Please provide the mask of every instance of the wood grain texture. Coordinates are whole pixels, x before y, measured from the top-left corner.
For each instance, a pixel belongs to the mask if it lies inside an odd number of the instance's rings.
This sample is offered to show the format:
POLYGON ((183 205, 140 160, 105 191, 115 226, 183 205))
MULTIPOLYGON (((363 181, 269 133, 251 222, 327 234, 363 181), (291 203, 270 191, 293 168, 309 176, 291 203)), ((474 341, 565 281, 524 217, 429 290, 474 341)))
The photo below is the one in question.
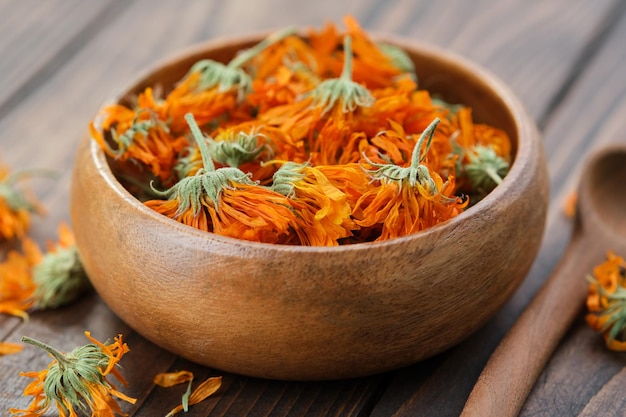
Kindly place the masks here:
MULTIPOLYGON (((626 35, 626 16, 622 15, 620 22, 611 32, 610 38, 598 52, 595 60, 572 88, 566 101, 549 125, 546 134, 546 147, 551 155, 550 169, 553 187, 551 200, 556 202, 554 217, 563 220, 560 205, 566 195, 573 190, 580 179, 580 168, 593 149, 612 143, 626 143, 626 118, 626 84, 618 74, 626 71, 626 55, 622 41, 626 35)), ((604 349, 602 354, 602 343, 598 340, 584 340, 584 335, 591 337, 584 321, 579 320, 566 340, 555 353, 522 411, 521 416, 547 415, 546 409, 576 416, 597 393, 601 386, 626 364, 622 355, 611 354, 604 349), (564 360, 578 365, 573 367, 563 366, 564 360)), ((624 189, 623 183, 619 189, 624 189)), ((604 250, 611 249, 605 246, 604 250)))
POLYGON ((115 16, 123 5, 120 1, 108 0, 90 4, 79 1, 53 1, 38 3, 34 8, 32 3, 4 1, 0 3, 0 74, 0 118, 7 114, 51 75, 65 64, 65 60, 82 48, 105 24, 105 20, 115 16))
MULTIPOLYGON (((568 240, 572 224, 561 215, 562 198, 578 184, 577 174, 588 150, 608 141, 624 141, 624 98, 624 26, 606 28, 609 13, 619 20, 619 0, 599 2, 552 0, 546 2, 502 1, 397 1, 297 2, 276 0, 257 2, 238 0, 226 2, 185 1, 183 7, 174 2, 130 1, 87 41, 50 34, 70 31, 53 17, 77 16, 70 11, 60 15, 50 6, 38 4, 39 10, 48 10, 49 23, 21 18, 22 26, 10 26, 12 13, 3 14, 0 29, 15 27, 17 32, 42 34, 31 38, 32 51, 71 51, 62 66, 54 66, 45 79, 29 85, 27 76, 15 73, 7 91, 28 84, 17 105, 0 120, 0 157, 14 167, 50 167, 63 171, 62 179, 53 184, 40 179, 33 184, 50 211, 46 218, 36 219, 32 232, 40 243, 55 236, 56 222, 69 216, 69 177, 75 149, 87 122, 104 99, 132 78, 137 71, 197 41, 211 37, 254 32, 294 23, 321 24, 326 17, 338 21, 345 12, 353 13, 367 29, 395 33, 437 43, 478 61, 512 86, 537 120, 546 120, 544 135, 550 161, 552 189, 548 226, 542 249, 526 281, 501 312, 461 345, 437 357, 388 375, 379 384, 369 378, 348 382, 349 386, 368 384, 361 397, 344 402, 354 416, 457 416, 490 352, 557 263, 568 240), (598 53, 588 54, 588 45, 596 46, 598 53), (609 31, 607 39, 597 36, 605 29, 609 31)), ((597 336, 588 330, 580 318, 546 368, 522 412, 522 416, 592 415, 598 410, 620 415, 616 404, 608 402, 619 383, 619 369, 624 366, 621 356, 607 354, 597 336)), ((78 324, 46 331, 48 313, 34 314, 29 324, 0 316, 0 339, 16 340, 23 334, 40 335, 68 349, 81 342, 86 325, 98 336, 109 337, 124 329, 97 297, 89 297, 90 309, 81 305, 50 314, 72 324, 76 315, 101 315, 112 319, 112 324, 92 318, 78 324)), ((235 410, 250 410, 251 415, 289 416, 316 415, 319 390, 316 385, 289 383, 250 384, 246 378, 236 378, 250 390, 227 391, 235 410), (256 394, 261 404, 236 408, 240 400, 248 404, 256 394)), ((26 380, 15 377, 16 370, 31 370, 47 361, 29 348, 27 353, 0 358, 0 410, 26 402, 18 395, 26 380)), ((174 366, 171 356, 150 355, 150 344, 129 334, 133 351, 125 368, 139 364, 131 378, 145 378, 145 372, 174 366)), ((137 415, 161 415, 178 397, 138 384, 147 398, 137 415), (164 399, 155 405, 153 398, 164 399)), ((36 60, 16 42, 0 53, 3 64, 8 56, 30 63, 36 60)), ((30 2, 3 2, 2 11, 21 9, 19 16, 40 13, 30 2)), ((221 415, 209 407, 191 415, 221 415)), ((76 19, 65 24, 76 28, 76 19)), ((0 38, 8 43, 11 34, 0 38)))

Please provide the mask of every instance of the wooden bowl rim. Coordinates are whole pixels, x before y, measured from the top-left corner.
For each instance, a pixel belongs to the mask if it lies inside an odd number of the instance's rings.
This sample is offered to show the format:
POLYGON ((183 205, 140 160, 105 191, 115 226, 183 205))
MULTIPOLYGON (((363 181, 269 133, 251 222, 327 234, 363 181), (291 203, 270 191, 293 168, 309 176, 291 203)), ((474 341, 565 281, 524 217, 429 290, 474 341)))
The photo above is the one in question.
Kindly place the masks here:
MULTIPOLYGON (((98 172, 109 186, 133 209, 141 215, 145 215, 169 228, 203 241, 238 247, 245 245, 258 250, 266 251, 328 254, 348 252, 399 246, 416 240, 434 238, 456 228, 459 224, 475 216, 482 210, 487 210, 499 200, 505 198, 516 186, 517 180, 525 174, 525 168, 537 145, 539 138, 534 122, 521 102, 509 87, 498 77, 488 70, 463 56, 427 42, 390 34, 370 33, 372 39, 393 44, 409 51, 414 51, 430 59, 435 59, 447 66, 457 66, 465 73, 473 74, 477 78, 501 100, 513 120, 517 136, 516 151, 508 173, 500 184, 480 201, 455 217, 425 230, 401 237, 375 242, 354 243, 336 246, 312 246, 277 244, 249 241, 202 231, 169 218, 147 207, 121 185, 113 173, 102 150, 89 134, 89 152, 98 172)), ((194 55, 205 54, 209 50, 222 48, 228 45, 242 45, 257 42, 271 32, 265 31, 246 35, 220 37, 192 45, 179 52, 157 62, 149 67, 102 103, 99 109, 116 103, 153 74, 162 69, 194 55)), ((99 130, 99 122, 97 117, 94 123, 99 130)), ((305 32, 301 30, 300 35, 306 36, 305 32)))

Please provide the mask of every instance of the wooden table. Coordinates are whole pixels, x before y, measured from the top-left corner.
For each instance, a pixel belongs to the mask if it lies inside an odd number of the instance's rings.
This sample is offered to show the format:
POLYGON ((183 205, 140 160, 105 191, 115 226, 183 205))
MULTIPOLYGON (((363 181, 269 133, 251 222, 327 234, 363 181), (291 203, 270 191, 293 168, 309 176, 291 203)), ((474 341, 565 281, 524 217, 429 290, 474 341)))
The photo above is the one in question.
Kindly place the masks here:
MULTIPOLYGON (((31 184, 49 211, 46 217, 35 219, 30 235, 42 244, 56 237, 57 222, 69 219, 68 201, 70 176, 76 145, 101 103, 142 69, 191 44, 217 37, 276 29, 291 24, 320 26, 328 19, 337 22, 350 12, 367 30, 390 33, 438 44, 478 62, 508 83, 526 105, 543 133, 551 180, 551 203, 543 246, 525 282, 499 313, 474 335, 447 352, 404 369, 360 379, 329 382, 289 382, 261 380, 226 374, 192 364, 154 346, 122 323, 93 292, 68 308, 33 313, 29 322, 0 315, 0 340, 17 341, 25 334, 67 350, 84 343, 84 329, 102 340, 123 332, 132 351, 123 361, 125 375, 132 385, 125 392, 139 399, 136 406, 124 406, 132 416, 160 416, 178 403, 183 389, 156 389, 151 380, 156 372, 189 368, 199 379, 211 375, 224 375, 224 384, 219 395, 191 408, 189 416, 458 416, 479 374, 496 345, 552 271, 563 252, 571 231, 570 220, 561 214, 563 200, 576 186, 581 167, 590 151, 610 142, 626 141, 626 0, 551 0, 531 2, 522 0, 438 0, 356 0, 350 1, 246 0, 206 1, 104 0, 89 3, 81 0, 0 1, 0 158, 14 168, 33 167, 61 170, 60 181, 36 180, 31 184)), ((606 351, 602 339, 585 325, 582 312, 537 381, 521 416, 626 416, 626 356, 606 351)), ((18 376, 19 371, 40 370, 49 362, 46 355, 29 347, 21 353, 0 358, 0 415, 8 415, 8 407, 24 407, 31 400, 20 395, 28 379, 18 376)))

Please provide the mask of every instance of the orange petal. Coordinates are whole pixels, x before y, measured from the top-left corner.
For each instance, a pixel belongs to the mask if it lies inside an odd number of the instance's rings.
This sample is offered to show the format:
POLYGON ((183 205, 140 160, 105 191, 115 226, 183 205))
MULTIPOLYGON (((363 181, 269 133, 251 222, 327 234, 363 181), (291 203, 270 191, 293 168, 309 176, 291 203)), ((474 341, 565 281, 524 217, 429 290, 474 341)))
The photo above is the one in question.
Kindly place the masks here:
POLYGON ((605 342, 608 349, 610 350, 624 352, 622 351, 626 351, 626 341, 621 341, 613 339, 609 339, 608 334, 605 334, 605 342))
POLYGON ((157 385, 163 387, 171 387, 182 383, 187 382, 193 379, 193 372, 182 370, 177 372, 163 373, 159 373, 154 377, 153 382, 157 385))
POLYGON ((564 201, 563 206, 563 212, 567 218, 572 218, 575 216, 578 196, 576 192, 571 192, 571 193, 567 195, 564 201))
POLYGON ((0 342, 0 356, 11 354, 20 353, 23 349, 23 345, 21 344, 5 342, 0 342))
MULTIPOLYGON (((222 377, 221 376, 217 377, 211 377, 206 380, 196 388, 189 398, 189 406, 194 405, 206 399, 217 391, 221 386, 222 381, 222 377)), ((183 408, 182 404, 173 409, 168 413, 166 417, 172 417, 179 413, 183 408)))

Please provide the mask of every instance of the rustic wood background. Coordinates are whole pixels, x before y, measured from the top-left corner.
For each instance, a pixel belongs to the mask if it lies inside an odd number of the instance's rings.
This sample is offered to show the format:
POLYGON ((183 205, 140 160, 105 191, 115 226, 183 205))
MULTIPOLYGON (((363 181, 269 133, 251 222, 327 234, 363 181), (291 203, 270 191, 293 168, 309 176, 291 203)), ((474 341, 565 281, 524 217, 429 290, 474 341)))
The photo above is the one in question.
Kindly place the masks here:
MULTIPOLYGON (((87 1, 76 0, 0 0, 0 159, 14 168, 41 167, 59 170, 63 175, 59 181, 37 180, 32 184, 48 211, 47 217, 35 219, 31 235, 41 243, 55 238, 58 221, 69 220, 69 181, 76 145, 102 101, 147 67, 192 44, 212 38, 270 30, 291 24, 320 26, 328 19, 339 23, 344 15, 353 14, 367 30, 394 34, 438 44, 478 62, 510 85, 528 108, 543 133, 551 180, 551 204, 544 244, 527 279, 507 305, 486 326, 458 346, 434 358, 394 372, 354 380, 308 383, 268 381, 225 374, 221 394, 190 409, 189 416, 355 416, 364 417, 457 416, 493 349, 556 265, 567 243, 571 230, 570 221, 562 215, 562 201, 576 186, 580 169, 590 151, 609 142, 626 142, 626 0, 474 0, 348 0, 257 0, 199 1, 111 0, 87 1)), ((84 329, 102 340, 123 332, 133 352, 124 359, 124 374, 132 385, 125 393, 138 398, 137 406, 124 406, 132 416, 162 416, 178 402, 183 390, 155 388, 151 381, 154 373, 182 368, 196 372, 198 379, 222 373, 189 363, 152 345, 116 318, 94 293, 68 308, 32 314, 30 322, 0 315, 0 340, 17 341, 25 334, 67 350, 84 343, 84 329)), ((607 352, 600 337, 584 325, 582 313, 544 370, 520 416, 626 416, 626 355, 607 352)), ((18 376, 19 371, 43 369, 49 361, 46 355, 29 347, 19 354, 0 358, 0 415, 8 415, 8 407, 25 407, 30 400, 20 395, 28 380, 18 376)))

